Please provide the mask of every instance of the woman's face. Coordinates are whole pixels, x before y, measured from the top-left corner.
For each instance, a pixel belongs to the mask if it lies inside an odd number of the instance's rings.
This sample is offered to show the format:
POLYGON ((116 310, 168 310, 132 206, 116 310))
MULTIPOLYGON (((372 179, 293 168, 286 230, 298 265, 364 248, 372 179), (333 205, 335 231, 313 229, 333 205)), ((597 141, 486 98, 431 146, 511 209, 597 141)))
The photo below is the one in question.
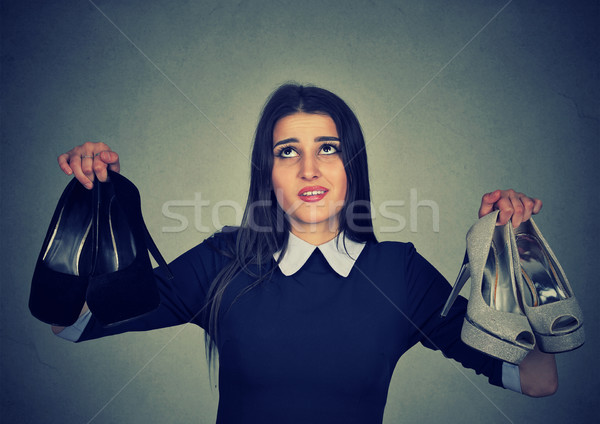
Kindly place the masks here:
POLYGON ((332 237, 337 233, 339 225, 338 216, 346 198, 347 179, 341 156, 342 145, 339 139, 335 123, 328 115, 299 113, 283 117, 276 123, 273 133, 273 151, 274 159, 272 173, 272 183, 278 203, 288 216, 292 225, 292 232, 302 238, 302 234, 311 233, 321 233, 332 237))

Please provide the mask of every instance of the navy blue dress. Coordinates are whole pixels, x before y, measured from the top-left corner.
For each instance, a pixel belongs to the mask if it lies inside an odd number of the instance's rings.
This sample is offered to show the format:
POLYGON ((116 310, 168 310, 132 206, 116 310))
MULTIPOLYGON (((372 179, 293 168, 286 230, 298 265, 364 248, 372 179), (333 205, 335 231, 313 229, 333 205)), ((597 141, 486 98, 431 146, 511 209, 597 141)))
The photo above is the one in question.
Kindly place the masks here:
MULTIPOLYGON (((292 276, 284 276, 277 267, 270 278, 234 301, 237 294, 255 280, 244 272, 238 275, 227 290, 223 303, 218 337, 220 397, 217 424, 262 423, 365 424, 382 422, 389 384, 398 359, 410 348, 419 342, 487 376, 492 384, 502 386, 502 362, 471 349, 459 339, 467 302, 464 298, 458 298, 447 318, 440 318, 440 312, 452 288, 442 275, 419 254, 410 243, 389 242, 368 243, 364 248, 347 278, 335 273, 319 250, 315 250, 302 268, 292 276)), ((130 331, 142 331, 190 322, 206 328, 201 314, 209 284, 229 260, 219 251, 225 247, 225 235, 217 234, 184 254, 170 264, 175 279, 166 281, 157 270, 162 300, 159 309, 147 316, 105 329, 92 316, 79 341, 130 331)))

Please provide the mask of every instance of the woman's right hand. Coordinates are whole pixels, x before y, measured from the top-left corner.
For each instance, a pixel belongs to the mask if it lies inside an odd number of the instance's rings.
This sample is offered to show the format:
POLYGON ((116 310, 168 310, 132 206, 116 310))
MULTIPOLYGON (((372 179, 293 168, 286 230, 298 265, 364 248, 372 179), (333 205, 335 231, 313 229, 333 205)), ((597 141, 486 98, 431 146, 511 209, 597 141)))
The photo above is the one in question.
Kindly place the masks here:
POLYGON ((74 148, 58 157, 58 164, 65 174, 70 175, 74 174, 75 178, 88 189, 92 189, 94 180, 97 177, 99 181, 104 182, 107 180, 107 168, 118 173, 120 169, 118 153, 112 151, 109 146, 101 142, 87 142, 74 148))

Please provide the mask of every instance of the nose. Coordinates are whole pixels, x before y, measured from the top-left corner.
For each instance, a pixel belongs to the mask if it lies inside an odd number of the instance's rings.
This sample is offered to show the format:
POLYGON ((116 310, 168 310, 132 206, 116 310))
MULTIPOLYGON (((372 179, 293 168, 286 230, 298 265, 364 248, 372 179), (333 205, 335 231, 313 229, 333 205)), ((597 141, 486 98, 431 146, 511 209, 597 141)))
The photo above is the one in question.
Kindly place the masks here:
POLYGON ((308 180, 312 180, 317 178, 321 175, 320 173, 319 166, 317 158, 316 158, 311 155, 307 155, 301 159, 300 166, 299 175, 301 179, 308 180))

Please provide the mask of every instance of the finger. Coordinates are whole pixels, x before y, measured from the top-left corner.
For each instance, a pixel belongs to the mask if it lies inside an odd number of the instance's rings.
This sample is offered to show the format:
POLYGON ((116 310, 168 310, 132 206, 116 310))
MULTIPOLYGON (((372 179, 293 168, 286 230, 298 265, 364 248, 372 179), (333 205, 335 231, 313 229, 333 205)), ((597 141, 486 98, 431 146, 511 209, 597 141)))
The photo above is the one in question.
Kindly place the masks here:
POLYGON ((93 180, 90 180, 85 174, 82 169, 82 162, 81 155, 73 153, 70 157, 69 164, 73 172, 76 179, 89 190, 93 187, 93 180))
POLYGON ((533 210, 535 204, 533 199, 521 193, 520 192, 519 198, 524 207, 523 214, 522 222, 528 221, 531 217, 533 210))
POLYGON ((96 154, 94 158, 93 159, 93 163, 92 168, 95 175, 98 179, 101 182, 105 182, 107 179, 107 166, 108 166, 101 158, 101 152, 100 154, 96 154))
POLYGON ((110 169, 115 172, 119 172, 120 170, 119 156, 116 152, 110 150, 101 152, 100 157, 105 163, 109 164, 109 169, 110 169))
POLYGON ((113 171, 117 173, 121 172, 120 171, 120 164, 118 160, 117 162, 109 165, 109 168, 113 171))
POLYGON ((513 228, 517 228, 524 220, 525 211, 525 207, 518 193, 517 195, 511 195, 509 198, 512 204, 513 212, 511 219, 513 228))
POLYGON ((543 206, 543 202, 539 199, 535 198, 533 199, 534 201, 533 214, 538 214, 541 210, 543 206))
POLYGON ((494 205, 494 209, 499 211, 497 222, 497 225, 504 225, 508 223, 512 216, 514 212, 514 207, 513 203, 511 199, 516 194, 514 190, 508 189, 510 190, 500 190, 499 199, 494 205))
POLYGON ((499 210, 499 213, 497 221, 497 225, 506 225, 511 219, 513 215, 514 211, 513 203, 511 200, 509 195, 503 193, 502 197, 498 201, 495 205, 495 209, 499 210))
POLYGON ((499 189, 494 191, 483 195, 480 208, 478 214, 480 218, 488 214, 494 210, 494 206, 496 202, 500 199, 501 192, 499 189))
POLYGON ((63 172, 67 175, 72 175, 73 171, 69 165, 68 160, 69 158, 69 154, 65 153, 60 155, 57 158, 59 166, 63 172))
POLYGON ((94 171, 99 181, 105 182, 108 178, 107 168, 115 172, 119 172, 120 168, 119 163, 119 158, 117 153, 109 150, 95 153, 94 164, 94 171))
POLYGON ((94 179, 95 179, 93 167, 93 160, 94 156, 93 152, 87 152, 80 155, 81 162, 81 168, 84 175, 93 183, 94 179))

